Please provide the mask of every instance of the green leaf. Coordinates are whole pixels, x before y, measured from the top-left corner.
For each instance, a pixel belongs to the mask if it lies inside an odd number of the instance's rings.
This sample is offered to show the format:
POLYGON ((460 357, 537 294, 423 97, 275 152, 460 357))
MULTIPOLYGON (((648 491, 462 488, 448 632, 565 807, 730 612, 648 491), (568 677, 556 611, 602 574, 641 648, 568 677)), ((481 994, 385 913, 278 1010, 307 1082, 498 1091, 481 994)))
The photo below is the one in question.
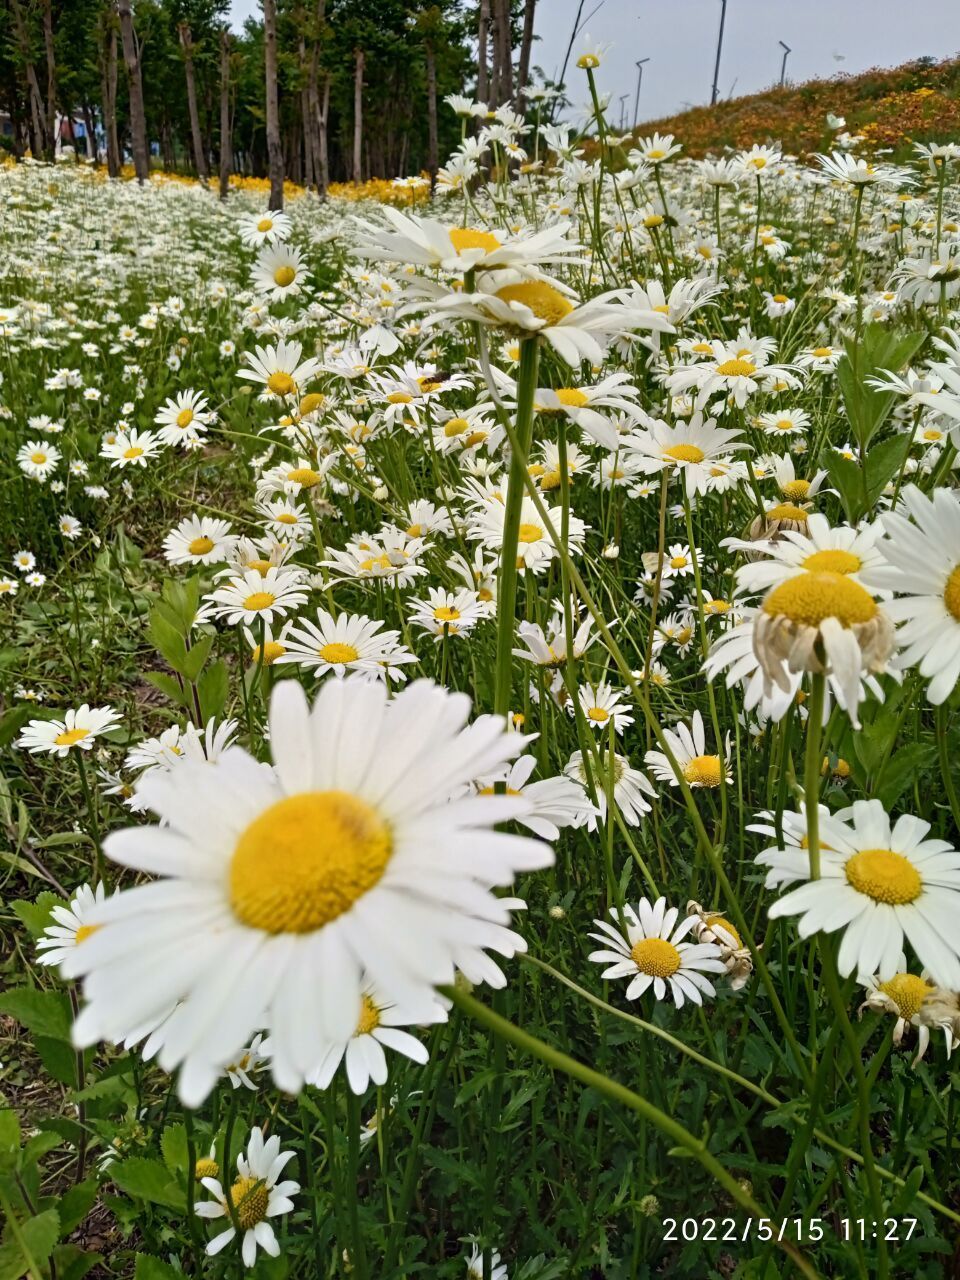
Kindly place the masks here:
POLYGON ((184 1211, 185 1207, 184 1194, 161 1161, 140 1157, 132 1157, 110 1167, 111 1178, 117 1187, 132 1197, 184 1211))
POLYGON ((0 718, 0 748, 5 748, 9 745, 31 718, 36 718, 36 709, 34 705, 28 702, 10 709, 0 718))
POLYGON ((0 1280, 19 1280, 26 1274, 41 1267, 50 1256, 58 1240, 60 1228, 59 1215, 55 1209, 48 1210, 16 1225, 8 1222, 3 1242, 0 1246, 0 1280))
POLYGON ((51 892, 42 892, 33 902, 19 898, 10 904, 14 912, 24 924, 33 938, 39 938, 51 922, 52 907, 59 905, 65 905, 63 899, 51 892))
POLYGON ((183 1280, 183 1273, 171 1265, 157 1258, 144 1254, 137 1254, 134 1275, 134 1280, 183 1280))
POLYGON ((164 1161, 171 1173, 187 1170, 189 1162, 186 1128, 182 1123, 166 1126, 161 1137, 161 1149, 164 1161))
POLYGON ((11 1109, 0 1110, 0 1169, 11 1169, 16 1166, 20 1153, 21 1133, 18 1115, 11 1109))
POLYGON ((57 992, 25 987, 8 991, 0 997, 0 1012, 11 1016, 33 1034, 69 1041, 71 1014, 67 996, 57 992))
POLYGON ((84 1251, 75 1245, 70 1243, 57 1246, 53 1253, 52 1260, 55 1265, 58 1280, 81 1280, 101 1259, 97 1253, 84 1251))
POLYGON ((190 708, 190 703, 189 691, 182 689, 174 678, 164 673, 152 671, 145 674, 146 679, 172 701, 178 705, 190 708))
POLYGON ((203 714, 205 719, 217 717, 222 714, 229 691, 229 681, 227 667, 222 661, 217 661, 207 668, 197 685, 203 714))
POLYGON ((866 472, 866 493, 868 506, 873 506, 887 484, 899 473, 905 462, 911 443, 911 436, 901 434, 889 438, 871 447, 866 456, 865 464, 866 472))
POLYGON ((96 1201, 99 1187, 95 1178, 89 1178, 69 1188, 62 1194, 59 1204, 61 1236, 69 1235, 87 1216, 96 1201))
POLYGON ((77 1086, 77 1056, 71 1044, 63 1040, 37 1036, 34 1041, 35 1047, 44 1067, 50 1076, 60 1083, 73 1088, 77 1086))
POLYGON ((187 681, 196 682, 204 665, 208 659, 215 638, 212 634, 201 637, 186 654, 183 666, 179 668, 180 672, 187 681))
POLYGON ((864 476, 859 465, 853 460, 845 457, 836 450, 824 448, 820 456, 820 465, 827 471, 832 485, 838 492, 849 523, 855 523, 866 506, 864 476))

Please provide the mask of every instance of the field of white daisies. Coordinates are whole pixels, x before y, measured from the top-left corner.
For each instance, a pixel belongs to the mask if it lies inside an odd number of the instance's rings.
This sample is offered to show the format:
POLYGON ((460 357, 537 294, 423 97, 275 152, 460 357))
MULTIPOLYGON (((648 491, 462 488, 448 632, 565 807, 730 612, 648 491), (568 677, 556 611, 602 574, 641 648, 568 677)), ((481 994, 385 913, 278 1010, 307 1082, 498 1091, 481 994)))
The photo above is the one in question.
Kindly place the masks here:
POLYGON ((484 120, 463 100, 464 140, 428 199, 417 180, 396 186, 396 205, 292 197, 281 214, 247 191, 226 200, 186 182, 110 183, 80 164, 0 168, 0 1280, 202 1276, 624 1280, 628 1277, 949 1276, 957 1262, 960 1003, 960 488, 960 147, 929 142, 901 159, 861 154, 850 137, 801 160, 768 143, 712 160, 685 160, 681 138, 610 136, 587 56, 598 137, 526 124, 507 108, 484 120))

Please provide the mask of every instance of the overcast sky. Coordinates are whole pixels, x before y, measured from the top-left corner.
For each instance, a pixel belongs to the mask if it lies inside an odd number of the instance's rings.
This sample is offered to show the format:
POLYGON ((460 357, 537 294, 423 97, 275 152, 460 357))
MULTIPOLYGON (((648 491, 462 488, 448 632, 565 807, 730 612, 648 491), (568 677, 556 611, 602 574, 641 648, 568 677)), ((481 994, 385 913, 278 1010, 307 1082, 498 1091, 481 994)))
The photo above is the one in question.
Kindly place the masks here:
MULTIPOLYGON (((924 55, 943 57, 960 52, 960 0, 823 0, 728 0, 719 83, 721 97, 758 91, 779 79, 782 52, 778 40, 792 46, 787 65, 787 78, 798 81, 896 64, 924 55)), ((583 17, 601 5, 584 26, 594 41, 611 44, 598 74, 601 91, 612 94, 611 119, 618 123, 623 93, 628 125, 632 114, 637 80, 636 59, 651 58, 644 69, 639 111, 640 120, 652 119, 709 101, 721 5, 718 0, 584 0, 583 17)), ((533 61, 551 78, 560 71, 579 0, 539 0, 533 61)), ((570 98, 577 104, 587 101, 586 76, 573 65, 580 37, 567 76, 570 98)), ((234 23, 259 10, 258 0, 231 0, 234 23)))

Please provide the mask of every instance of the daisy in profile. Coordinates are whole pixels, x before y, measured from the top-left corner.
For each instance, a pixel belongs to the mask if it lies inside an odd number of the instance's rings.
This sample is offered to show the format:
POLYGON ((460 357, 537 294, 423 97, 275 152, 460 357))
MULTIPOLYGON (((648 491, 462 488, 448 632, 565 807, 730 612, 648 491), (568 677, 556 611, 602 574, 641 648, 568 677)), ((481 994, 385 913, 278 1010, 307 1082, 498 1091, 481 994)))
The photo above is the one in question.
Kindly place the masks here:
POLYGON ((16 460, 21 471, 30 478, 41 482, 45 481, 54 473, 62 455, 58 449, 42 441, 33 440, 27 442, 17 451, 16 460))
POLYGON ((315 356, 301 361, 303 348, 300 342, 280 339, 274 347, 255 347, 255 354, 243 352, 243 358, 248 367, 238 370, 238 376, 263 385, 265 395, 285 400, 292 397, 298 397, 306 385, 320 370, 321 362, 315 356))
POLYGON ((905 1037, 908 1026, 917 1032, 917 1051, 911 1065, 916 1068, 929 1047, 932 1029, 941 1030, 944 1035, 948 1060, 960 1043, 960 1000, 955 993, 936 987, 925 972, 919 975, 907 971, 905 957, 901 954, 898 972, 886 981, 881 981, 880 975, 860 976, 858 980, 865 986, 865 998, 858 1011, 861 1018, 865 1009, 892 1016, 896 1019, 891 1042, 898 1047, 905 1037))
POLYGON ((811 881, 807 849, 771 847, 757 855, 757 864, 768 867, 767 889, 804 881, 776 900, 769 909, 770 918, 797 916, 800 938, 843 930, 837 961, 841 975, 878 973, 882 982, 895 977, 905 938, 938 985, 960 991, 960 933, 956 926, 960 904, 960 854, 945 841, 926 838, 931 824, 904 814, 893 824, 879 800, 855 801, 843 821, 821 810, 820 829, 821 878, 811 881))
MULTIPOLYGON (((607 793, 611 771, 613 776, 613 797, 615 806, 627 825, 638 826, 642 816, 652 809, 647 797, 656 797, 656 790, 642 771, 632 767, 627 757, 614 752, 611 760, 609 747, 605 745, 600 749, 598 761, 590 764, 590 775, 597 798, 597 810, 585 815, 582 825, 592 832, 607 821, 607 793)), ((585 788, 588 784, 587 766, 580 750, 572 754, 564 770, 565 774, 585 788)))
POLYGON ((59 517, 57 524, 58 529, 61 535, 68 540, 73 541, 79 538, 83 528, 81 522, 75 517, 69 514, 64 514, 59 517))
MULTIPOLYGON (((466 1259, 466 1280, 484 1280, 484 1254, 477 1243, 473 1243, 470 1255, 466 1259)), ((491 1253, 490 1266, 490 1280, 508 1280, 508 1269, 502 1262, 500 1251, 493 1249, 491 1253)))
POLYGON ((682 477, 688 496, 705 493, 709 484, 712 466, 731 452, 749 447, 740 437, 739 430, 717 427, 714 418, 704 419, 702 413, 696 411, 689 420, 672 426, 660 420, 650 419, 645 429, 633 433, 622 442, 622 448, 638 457, 646 474, 664 471, 675 471, 682 477))
POLYGON ((347 543, 343 550, 330 548, 332 559, 322 562, 323 567, 335 571, 330 579, 331 583, 352 579, 363 581, 389 579, 402 589, 411 585, 417 578, 427 574, 427 568, 419 561, 426 545, 422 538, 411 538, 402 530, 383 528, 376 538, 363 537, 347 543))
POLYGON ((692 364, 680 366, 666 376, 666 385, 672 395, 683 394, 692 389, 697 391, 697 407, 702 409, 713 396, 723 396, 742 409, 750 397, 778 382, 785 382, 788 386, 799 385, 787 366, 769 364, 756 348, 745 353, 734 346, 713 340, 710 344, 712 358, 699 360, 692 364))
POLYGON ((68 710, 62 720, 31 720, 23 730, 17 743, 19 747, 33 754, 41 753, 52 754, 64 759, 75 748, 86 751, 90 750, 99 736, 118 727, 121 715, 110 707, 91 708, 87 703, 78 708, 68 710))
POLYGON ((284 632, 285 653, 276 660, 281 664, 294 664, 312 671, 322 677, 332 672, 337 678, 352 674, 400 682, 406 681, 405 665, 417 661, 416 656, 398 642, 400 633, 395 630, 384 631, 382 620, 369 618, 365 615, 341 613, 335 618, 326 610, 318 609, 314 620, 300 618, 284 632))
POLYGON ((325 1090, 330 1084, 340 1064, 344 1063, 348 1084, 353 1094, 362 1095, 371 1082, 379 1087, 387 1083, 388 1065, 384 1049, 390 1049, 421 1065, 425 1065, 429 1058, 428 1051, 421 1041, 401 1028, 412 1025, 423 1026, 447 1021, 447 1010, 435 996, 404 1007, 391 1000, 374 986, 370 984, 361 994, 357 1009, 356 1024, 351 1034, 325 1046, 316 1068, 306 1082, 325 1090))
POLYGON ((292 1150, 281 1152, 279 1135, 274 1134, 265 1141, 260 1127, 253 1127, 246 1150, 237 1156, 237 1177, 230 1189, 231 1212, 223 1186, 216 1177, 202 1177, 201 1184, 215 1199, 194 1204, 194 1211, 199 1217, 210 1220, 227 1219, 229 1226, 206 1245, 207 1256, 216 1255, 234 1240, 237 1233, 232 1218, 243 1233, 241 1251, 244 1266, 250 1268, 255 1265, 258 1247, 273 1258, 280 1255, 280 1246, 269 1219, 288 1213, 295 1207, 290 1198, 300 1190, 300 1184, 291 1180, 279 1181, 283 1170, 296 1153, 292 1150))
POLYGON ((117 432, 112 442, 106 442, 102 445, 100 456, 110 460, 112 466, 122 469, 129 466, 146 467, 147 462, 159 452, 161 445, 159 438, 149 431, 140 432, 134 427, 127 432, 117 432))
POLYGON ((278 301, 300 293, 307 276, 307 269, 299 250, 292 245, 282 244, 262 248, 252 271, 251 284, 256 291, 278 301))
POLYGON ((600 932, 588 935, 603 946, 588 957, 591 962, 608 965, 601 975, 604 980, 630 978, 625 994, 628 1000, 639 999, 652 985, 655 1000, 664 1000, 669 993, 678 1009, 688 1000, 698 1005, 703 1004, 703 996, 714 997, 715 989, 705 974, 725 972, 720 946, 712 942, 692 943, 685 940, 696 924, 696 916, 689 915, 678 922, 679 908, 667 908, 665 897, 652 904, 645 898, 639 900, 636 909, 627 903, 621 917, 614 906, 609 913, 617 927, 597 918, 594 922, 600 932))
POLYGON ((263 1033, 258 1033, 235 1062, 227 1063, 223 1069, 234 1090, 244 1087, 251 1091, 256 1091, 258 1087, 256 1076, 270 1062, 270 1052, 269 1041, 264 1039, 263 1033))
POLYGON ((921 676, 928 680, 927 697, 932 704, 941 705, 952 692, 960 678, 960 501, 952 489, 937 489, 928 497, 912 484, 903 490, 900 501, 903 509, 884 514, 880 519, 886 536, 880 547, 887 564, 871 574, 872 585, 897 591, 899 597, 885 604, 885 610, 897 625, 897 641, 903 648, 896 661, 901 667, 917 666, 921 676))
POLYGON ((612 723, 615 733, 622 734, 627 727, 634 722, 634 717, 627 706, 623 704, 624 692, 613 688, 604 681, 596 685, 581 685, 578 692, 579 704, 590 727, 598 731, 605 731, 612 723))
POLYGON ((474 592, 464 589, 453 592, 431 586, 428 590, 428 599, 412 599, 408 612, 409 621, 415 627, 432 635, 438 642, 448 636, 465 636, 489 615, 474 592))
POLYGON ((519 823, 542 838, 556 841, 560 829, 568 826, 579 827, 595 816, 597 811, 587 797, 582 785, 568 774, 529 782, 537 762, 533 756, 527 754, 476 783, 479 795, 495 795, 497 783, 503 783, 507 795, 519 795, 532 806, 529 811, 517 819, 519 823))
POLYGON ((520 754, 527 740, 490 714, 468 726, 469 699, 422 680, 390 699, 378 680, 327 680, 311 709, 298 683, 283 680, 273 690, 268 731, 275 769, 269 770, 239 747, 223 753, 215 770, 190 759, 169 774, 153 771, 140 783, 139 796, 162 823, 109 834, 104 850, 112 860, 162 878, 121 892, 98 908, 92 921, 104 926, 71 956, 69 977, 83 976, 86 1004, 73 1028, 76 1045, 119 1040, 180 1001, 165 1022, 158 1060, 164 1071, 180 1067, 179 1091, 186 1105, 197 1106, 257 1029, 270 1035, 273 1075, 278 1087, 295 1094, 329 1045, 354 1033, 364 985, 372 981, 391 1002, 418 1005, 460 968, 472 982, 506 983, 488 950, 510 957, 525 945, 510 928, 510 906, 490 889, 553 863, 552 849, 540 841, 495 829, 528 810, 523 797, 467 795, 470 782, 520 754))
MULTIPOLYGON (((725 757, 729 755, 729 734, 724 743, 724 757, 707 753, 704 727, 701 713, 695 710, 689 727, 682 721, 677 724, 675 730, 663 729, 663 735, 675 759, 681 775, 690 787, 718 788, 724 779, 728 784, 734 781, 725 757)), ((674 786, 680 785, 678 776, 664 752, 649 749, 645 756, 645 763, 658 780, 674 786)))
POLYGON ((612 418, 596 411, 602 409, 636 420, 642 414, 636 399, 639 393, 626 372, 620 371, 609 376, 594 385, 555 388, 538 388, 535 393, 535 410, 546 415, 564 415, 575 425, 581 428, 597 443, 606 449, 616 450, 620 443, 620 434, 612 418))
POLYGON ((49 966, 59 966, 68 954, 94 932, 97 926, 85 923, 90 911, 107 896, 102 881, 93 888, 88 884, 80 885, 67 906, 59 904, 51 909, 52 923, 47 926, 37 943, 37 963, 49 966))
POLYGON ((306 603, 307 595, 303 588, 300 571, 271 567, 263 575, 256 569, 246 570, 242 575, 228 579, 225 585, 219 587, 206 597, 205 616, 224 619, 229 626, 240 625, 251 626, 255 621, 270 624, 306 603))
POLYGON ((0 597, 8 597, 12 598, 19 591, 19 584, 15 578, 0 577, 0 597))
POLYGON ((166 400, 156 411, 154 422, 160 428, 157 434, 159 439, 164 445, 181 446, 198 441, 215 417, 204 395, 192 389, 187 389, 166 400))
POLYGON ((172 564, 210 564, 219 563, 227 559, 237 542, 237 537, 232 532, 232 527, 227 521, 204 516, 187 516, 164 538, 163 547, 166 560, 172 564))
POLYGON ((238 229, 242 243, 250 247, 259 248, 265 245, 281 242, 287 239, 292 229, 292 224, 288 215, 279 211, 270 211, 263 214, 247 214, 238 223, 238 229))

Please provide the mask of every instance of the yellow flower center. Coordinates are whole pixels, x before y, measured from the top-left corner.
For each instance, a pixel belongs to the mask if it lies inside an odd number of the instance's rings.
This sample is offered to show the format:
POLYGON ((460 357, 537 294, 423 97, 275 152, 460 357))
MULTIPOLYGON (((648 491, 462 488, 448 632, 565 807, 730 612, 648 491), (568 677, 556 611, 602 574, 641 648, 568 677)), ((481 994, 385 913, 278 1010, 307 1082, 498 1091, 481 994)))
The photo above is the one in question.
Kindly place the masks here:
POLYGON ((276 269, 273 276, 274 282, 278 287, 287 287, 296 279, 296 271, 294 267, 289 265, 283 265, 276 269))
POLYGON ((806 557, 802 563, 803 568, 812 572, 826 572, 844 575, 855 573, 863 566, 860 558, 851 552, 841 549, 822 549, 806 557))
POLYGON ((272 218, 266 217, 258 221, 257 228, 259 232, 264 233, 272 229, 274 224, 272 218))
POLYGON ((255 570, 260 573, 261 577, 266 576, 269 570, 274 567, 270 561, 257 559, 246 562, 246 568, 255 570))
POLYGON ((38 451, 31 454, 31 462, 37 465, 43 465, 47 460, 47 454, 38 451))
POLYGON ((385 553, 378 556, 369 558, 359 563, 359 569, 364 572, 371 572, 377 569, 389 570, 393 567, 389 558, 385 553))
POLYGON ((518 540, 523 543, 529 544, 537 542, 542 539, 542 530, 539 526, 528 523, 521 523, 519 527, 518 540))
POLYGON ((189 408, 185 408, 179 412, 176 418, 176 424, 179 428, 184 429, 192 423, 194 416, 193 410, 189 408))
POLYGON ((833 354, 833 350, 829 347, 818 347, 812 351, 812 356, 819 358, 830 358, 833 354))
POLYGON ((652 977, 669 978, 681 968, 681 957, 677 948, 668 940, 661 938, 645 938, 633 944, 630 955, 640 972, 652 977))
POLYGON ((663 224, 665 220, 663 216, 664 215, 652 214, 644 217, 643 222, 644 227, 649 228, 654 228, 663 224))
POLYGON ((650 148, 645 154, 645 158, 650 159, 660 159, 664 158, 665 154, 664 150, 657 148, 650 148))
POLYGON ((461 434, 468 429, 470 424, 466 418, 456 417, 449 420, 444 426, 443 430, 446 438, 453 438, 461 434))
POLYGON ((279 370, 272 373, 269 377, 266 384, 269 391, 278 396, 286 396, 292 394, 296 391, 296 383, 289 373, 279 370))
POLYGON ((502 246, 495 235, 489 232, 470 228, 451 228, 448 233, 451 243, 457 253, 472 249, 480 249, 490 252, 494 252, 502 246))
POLYGON ((761 607, 769 616, 783 616, 800 625, 818 627, 826 618, 836 618, 845 628, 866 623, 875 617, 878 607, 871 595, 855 581, 835 571, 809 571, 783 582, 771 590, 761 607))
POLYGON ((196 1180, 199 1181, 206 1177, 217 1178, 219 1174, 219 1165, 217 1161, 208 1157, 202 1157, 196 1161, 194 1171, 196 1180))
POLYGON ((131 446, 124 452, 123 457, 128 460, 132 460, 143 455, 144 451, 140 446, 131 446))
POLYGON ((299 405, 299 412, 301 416, 305 416, 315 411, 325 403, 325 397, 320 393, 310 393, 304 396, 299 405))
MULTIPOLYGON (((268 641, 263 648, 262 657, 262 665, 270 666, 286 653, 286 646, 276 641, 268 641)), ((252 650, 252 662, 257 665, 261 665, 261 647, 258 643, 252 650)))
POLYGON ((545 281, 535 280, 505 286, 496 292, 495 296, 506 303, 517 302, 527 307, 536 316, 550 325, 555 325, 574 310, 573 304, 554 287, 545 281))
POLYGON ((710 929, 714 930, 721 929, 732 938, 734 945, 738 948, 743 946, 742 940, 736 928, 724 917, 717 915, 712 915, 707 917, 707 924, 710 929))
POLYGON ((960 564, 949 575, 944 592, 944 602, 948 611, 956 620, 960 622, 960 564))
POLYGON ((345 664, 355 661, 359 658, 359 651, 352 645, 339 642, 330 642, 319 648, 318 655, 325 661, 332 664, 345 664))
POLYGON ((215 544, 212 539, 204 535, 196 538, 191 541, 188 548, 189 553, 194 556, 202 556, 213 550, 215 544))
POLYGON ((791 418, 780 418, 775 424, 776 429, 786 432, 793 429, 794 424, 791 418))
POLYGON ((875 901, 894 905, 910 903, 920 896, 923 888, 923 881, 917 869, 905 856, 888 849, 868 849, 853 855, 846 863, 844 869, 848 883, 858 892, 870 897, 875 901))
POLYGON ((596 69, 600 64, 599 58, 593 54, 584 54, 579 57, 577 63, 578 68, 583 69, 596 69))
POLYGON ((413 398, 410 394, 402 392, 394 392, 387 395, 387 401, 392 404, 408 404, 412 402, 413 398))
POLYGON ((262 1180, 250 1177, 237 1179, 231 1188, 231 1196, 238 1224, 243 1231, 250 1230, 265 1219, 269 1200, 269 1194, 265 1184, 262 1180))
POLYGON ((308 467, 296 468, 287 473, 287 477, 288 481, 299 484, 302 488, 311 488, 315 486, 320 482, 321 478, 320 474, 314 470, 308 467))
POLYGON ((723 362, 717 366, 716 374, 727 377, 747 377, 756 372, 756 365, 751 361, 737 357, 723 362))
POLYGON ((243 607, 249 611, 261 611, 270 607, 275 603, 276 597, 274 594, 268 591, 260 591, 248 595, 243 602, 243 607))
POLYGON ((783 503, 770 508, 766 514, 766 520, 771 521, 792 521, 806 523, 808 514, 806 510, 792 503, 783 503))
POLYGON ((605 723, 610 717, 610 712, 603 708, 599 707, 593 707, 587 710, 587 717, 591 720, 597 723, 605 723))
POLYGON ((678 462, 699 463, 703 461, 706 455, 703 450, 693 444, 681 443, 664 448, 664 456, 678 462))
POLYGON ((381 1012, 368 995, 364 994, 362 998, 361 1012, 354 1035, 358 1036, 371 1034, 380 1024, 381 1018, 381 1012))
POLYGON ((76 728, 62 731, 54 740, 55 745, 59 746, 72 747, 90 735, 90 729, 76 727, 76 728))
POLYGON ((576 388, 561 388, 556 390, 556 395, 559 402, 563 405, 570 407, 582 407, 589 403, 589 397, 582 391, 576 388))
POLYGON ((290 525, 294 525, 297 524, 297 518, 294 513, 286 511, 281 511, 275 516, 275 520, 279 523, 290 525))
POLYGON ((796 501, 801 501, 808 495, 810 487, 810 482, 803 479, 796 479, 786 483, 781 488, 782 494, 789 499, 796 501))
POLYGON ((238 840, 230 866, 230 895, 234 913, 243 924, 272 934, 313 932, 339 917, 380 881, 394 849, 390 829, 376 811, 358 797, 336 790, 298 793, 273 804, 249 825, 238 840))
POLYGON ((487 432, 478 430, 471 433, 467 438, 465 442, 465 447, 470 448, 474 447, 482 443, 487 437, 487 432))
POLYGON ((930 983, 922 977, 907 973, 899 973, 886 982, 880 984, 878 989, 890 998, 897 1007, 901 1017, 909 1020, 917 1015, 924 1001, 933 989, 930 983))
POLYGON ((705 787, 717 787, 721 784, 722 772, 722 765, 718 755, 699 755, 690 760, 683 771, 684 777, 688 783, 705 787))
POLYGON ((783 304, 789 301, 788 296, 783 294, 774 294, 773 297, 773 301, 779 304, 783 304))
POLYGON ((82 925, 77 929, 75 936, 75 943, 77 946, 98 931, 103 926, 96 924, 82 925))
POLYGON ((450 606, 440 606, 434 609, 434 617, 437 621, 447 623, 457 621, 461 616, 460 611, 454 607, 450 606))
POLYGON ((688 562, 687 557, 682 555, 675 556, 670 559, 670 567, 674 569, 679 569, 685 567, 688 562))

